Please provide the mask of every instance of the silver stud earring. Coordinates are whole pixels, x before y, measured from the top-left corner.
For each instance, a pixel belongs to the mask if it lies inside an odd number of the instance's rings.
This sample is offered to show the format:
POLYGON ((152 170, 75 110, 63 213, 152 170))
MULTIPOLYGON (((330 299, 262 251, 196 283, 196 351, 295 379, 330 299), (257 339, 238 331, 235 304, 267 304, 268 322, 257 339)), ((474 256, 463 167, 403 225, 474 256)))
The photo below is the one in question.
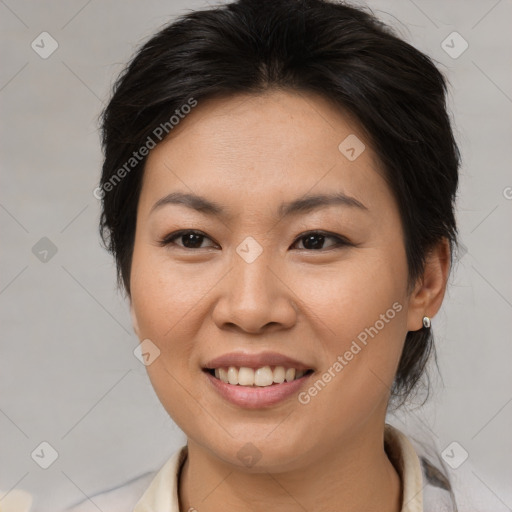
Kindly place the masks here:
POLYGON ((423 319, 423 327, 426 328, 430 328, 431 326, 431 321, 429 317, 428 316, 424 316, 423 319))

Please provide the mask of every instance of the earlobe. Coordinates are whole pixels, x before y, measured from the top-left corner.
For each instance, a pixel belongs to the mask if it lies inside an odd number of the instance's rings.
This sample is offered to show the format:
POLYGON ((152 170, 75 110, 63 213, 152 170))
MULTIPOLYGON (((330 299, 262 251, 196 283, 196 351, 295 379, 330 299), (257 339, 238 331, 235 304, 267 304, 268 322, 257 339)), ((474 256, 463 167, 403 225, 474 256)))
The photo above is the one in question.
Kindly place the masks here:
POLYGON ((138 322, 136 316, 133 305, 133 303, 130 303, 130 313, 132 321, 133 328, 138 337, 140 338, 138 322))
POLYGON ((419 277, 413 292, 411 294, 409 302, 408 315, 408 324, 407 329, 410 331, 416 331, 424 327, 430 326, 430 319, 437 313, 441 306, 446 289, 450 266, 450 247, 448 239, 443 239, 427 255, 423 274, 419 277), (427 317, 428 321, 423 319, 427 317))

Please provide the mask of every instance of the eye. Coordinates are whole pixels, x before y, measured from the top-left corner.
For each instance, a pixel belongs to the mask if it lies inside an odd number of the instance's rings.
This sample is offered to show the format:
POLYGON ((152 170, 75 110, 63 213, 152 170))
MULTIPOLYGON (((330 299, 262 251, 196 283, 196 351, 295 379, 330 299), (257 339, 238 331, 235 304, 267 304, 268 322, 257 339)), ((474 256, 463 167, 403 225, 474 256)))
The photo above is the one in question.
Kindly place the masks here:
POLYGON ((170 234, 159 242, 159 245, 164 246, 173 244, 186 249, 196 249, 201 248, 201 242, 205 239, 212 240, 203 233, 199 231, 191 230, 181 230, 170 234), (181 240, 182 244, 176 244, 174 240, 181 240))
MULTIPOLYGON (((185 249, 199 249, 206 247, 201 247, 203 240, 211 240, 207 235, 202 232, 194 230, 180 230, 167 236, 159 242, 160 246, 176 245, 185 249), (174 242, 180 240, 181 244, 174 242)), ((331 247, 338 247, 352 245, 347 239, 339 235, 330 234, 322 231, 311 231, 303 234, 295 240, 291 247, 293 248, 298 242, 303 242, 304 250, 313 250, 317 251, 325 248, 323 246, 327 238, 336 241, 331 247)))
POLYGON ((326 239, 331 239, 336 242, 330 247, 333 248, 344 246, 351 245, 349 241, 345 238, 341 236, 337 235, 330 234, 322 231, 313 231, 306 233, 297 238, 292 247, 299 242, 303 240, 303 245, 306 250, 315 250, 317 251, 325 248, 322 247, 326 239))

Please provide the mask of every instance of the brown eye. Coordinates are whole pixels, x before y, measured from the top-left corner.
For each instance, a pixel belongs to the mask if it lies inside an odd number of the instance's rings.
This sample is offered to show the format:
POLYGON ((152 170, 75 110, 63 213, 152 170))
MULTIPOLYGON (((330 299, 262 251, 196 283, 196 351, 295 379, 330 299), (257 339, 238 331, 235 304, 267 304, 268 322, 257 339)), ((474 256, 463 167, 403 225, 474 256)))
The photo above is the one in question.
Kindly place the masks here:
MULTIPOLYGON (((351 245, 349 241, 343 237, 336 235, 320 231, 312 231, 298 237, 293 244, 292 247, 302 242, 303 247, 298 249, 310 251, 317 251, 344 246, 351 245), (335 241, 327 247, 323 247, 328 239, 335 241)), ((207 235, 199 231, 193 230, 180 230, 167 236, 159 242, 159 245, 164 246, 174 245, 182 248, 192 250, 213 247, 213 245, 202 247, 202 243, 206 240, 211 240, 207 235)))
POLYGON ((295 241, 293 245, 301 241, 303 242, 303 248, 307 250, 321 250, 325 249, 323 246, 327 238, 335 241, 336 242, 329 247, 338 247, 342 246, 349 245, 349 242, 344 238, 337 235, 333 235, 319 231, 313 231, 302 235, 295 241))
POLYGON ((169 235, 159 242, 160 246, 165 246, 173 244, 186 249, 200 249, 203 241, 206 239, 211 240, 203 233, 198 231, 192 230, 180 230, 182 231, 175 232, 169 235), (176 240, 180 241, 182 243, 175 243, 176 240))

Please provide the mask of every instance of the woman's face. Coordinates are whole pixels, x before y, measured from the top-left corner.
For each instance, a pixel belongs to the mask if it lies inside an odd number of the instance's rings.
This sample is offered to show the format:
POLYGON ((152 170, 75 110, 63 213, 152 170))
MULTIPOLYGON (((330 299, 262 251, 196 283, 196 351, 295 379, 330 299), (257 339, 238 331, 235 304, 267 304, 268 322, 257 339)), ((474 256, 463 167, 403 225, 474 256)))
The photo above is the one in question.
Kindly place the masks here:
POLYGON ((132 310, 135 329, 151 355, 147 371, 162 405, 191 441, 222 461, 250 468, 249 460, 259 461, 253 471, 297 468, 372 429, 382 428, 391 386, 407 331, 421 328, 421 317, 408 307, 407 266, 401 223, 396 204, 371 148, 356 124, 319 96, 273 91, 264 95, 246 95, 201 102, 148 156, 138 208, 131 278, 132 310), (228 378, 259 385, 229 384, 212 375, 214 368, 231 367, 228 378), (314 370, 291 382, 267 384, 284 379, 280 365, 283 369, 314 370), (172 193, 198 197, 184 201, 161 200, 172 193), (336 194, 339 200, 327 203, 313 199, 336 194), (181 229, 200 233, 174 236, 181 229))

